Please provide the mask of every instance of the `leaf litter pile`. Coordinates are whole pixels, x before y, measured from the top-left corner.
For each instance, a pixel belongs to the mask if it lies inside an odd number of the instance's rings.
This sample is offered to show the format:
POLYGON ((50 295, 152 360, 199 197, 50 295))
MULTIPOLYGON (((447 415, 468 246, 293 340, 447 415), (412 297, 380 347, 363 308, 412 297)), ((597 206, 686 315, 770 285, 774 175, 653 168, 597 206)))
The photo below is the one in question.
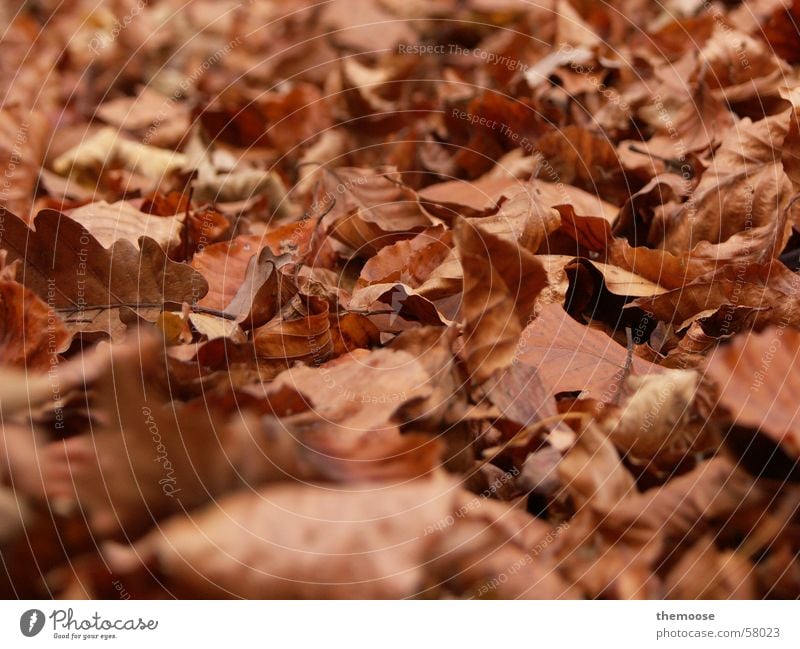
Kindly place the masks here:
POLYGON ((4 2, 0 126, 0 416, 0 592, 6 597, 117 598, 792 598, 800 596, 799 458, 800 454, 800 201, 800 1, 760 0, 742 2, 521 0, 146 1, 4 2))

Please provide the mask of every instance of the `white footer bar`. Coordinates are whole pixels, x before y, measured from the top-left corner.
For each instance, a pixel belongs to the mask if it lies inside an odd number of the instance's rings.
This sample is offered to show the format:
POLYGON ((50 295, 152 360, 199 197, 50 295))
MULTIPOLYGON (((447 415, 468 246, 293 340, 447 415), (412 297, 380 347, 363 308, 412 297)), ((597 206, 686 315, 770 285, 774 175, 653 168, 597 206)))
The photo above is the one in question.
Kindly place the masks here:
POLYGON ((280 601, 222 601, 176 602, 126 600, 89 602, 11 601, 0 602, 0 647, 97 646, 146 648, 179 646, 188 641, 224 649, 251 646, 304 648, 391 649, 425 649, 435 646, 483 649, 494 647, 535 648, 546 646, 569 646, 626 648, 698 646, 767 648, 800 647, 800 603, 792 601, 654 602, 406 601, 402 602, 280 601))

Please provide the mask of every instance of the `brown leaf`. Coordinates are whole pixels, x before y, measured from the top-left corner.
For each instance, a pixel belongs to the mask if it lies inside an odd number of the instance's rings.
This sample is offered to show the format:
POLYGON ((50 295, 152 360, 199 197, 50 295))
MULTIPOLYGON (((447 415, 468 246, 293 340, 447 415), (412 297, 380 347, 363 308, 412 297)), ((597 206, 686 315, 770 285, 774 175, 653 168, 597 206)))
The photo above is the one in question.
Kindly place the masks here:
POLYGON ((44 114, 38 110, 27 111, 20 106, 0 109, 0 166, 3 170, 3 178, 0 184, 0 207, 21 216, 27 221, 32 214, 36 188, 39 175, 39 168, 43 163, 47 148, 46 135, 48 131, 47 120, 44 114))
POLYGON ((509 591, 521 594, 526 590, 516 582, 538 583, 536 591, 526 596, 563 597, 570 591, 557 576, 535 562, 524 562, 526 551, 547 535, 547 526, 529 520, 524 539, 513 539, 513 521, 520 517, 499 504, 483 500, 461 517, 453 515, 475 497, 450 486, 450 481, 442 477, 380 489, 357 487, 340 492, 318 487, 276 487, 253 493, 242 491, 188 517, 176 517, 131 548, 107 547, 106 556, 116 573, 125 576, 143 568, 140 557, 146 562, 155 561, 169 574, 168 592, 208 597, 400 598, 418 595, 451 581, 457 593, 476 591, 517 561, 523 561, 523 577, 499 588, 498 597, 509 591), (506 543, 507 551, 494 553, 506 543), (370 560, 351 561, 354 556, 370 560), (452 516, 455 525, 446 525, 452 516))
POLYGON ((795 27, 800 19, 800 4, 795 1, 788 4, 783 3, 774 9, 764 26, 761 34, 769 44, 772 51, 790 63, 795 64, 799 62, 798 53, 800 49, 800 38, 795 27))
MULTIPOLYGON (((794 323, 800 321, 800 303, 797 296, 797 277, 778 260, 763 264, 734 264, 724 265, 716 272, 709 273, 676 289, 650 297, 640 297, 627 306, 641 308, 657 319, 673 324, 682 330, 698 318, 716 313, 720 310, 735 307, 750 307, 756 315, 757 323, 794 323)), ((728 334, 737 332, 732 327, 733 323, 730 319, 722 332, 728 334)))
POLYGON ((452 233, 441 227, 426 230, 411 239, 400 241, 392 245, 384 247, 363 266, 356 287, 400 281, 416 289, 428 279, 431 272, 445 260, 450 253, 452 245, 452 233))
POLYGON ((113 169, 123 169, 146 178, 152 182, 157 182, 184 167, 188 161, 186 154, 160 148, 121 137, 119 133, 112 128, 103 128, 54 160, 52 166, 57 173, 79 179, 100 177, 103 172, 113 169))
POLYGON ((251 258, 259 253, 263 245, 262 238, 256 235, 241 235, 229 241, 213 244, 205 248, 193 257, 191 264, 208 282, 209 290, 198 303, 202 306, 221 311, 225 309, 236 294, 244 281, 251 258))
POLYGON ((621 501, 609 511, 604 511, 604 523, 610 529, 623 532, 636 526, 645 526, 662 534, 672 546, 689 538, 698 537, 715 524, 724 522, 736 512, 745 510, 763 500, 764 494, 745 473, 725 458, 714 458, 690 472, 675 478, 661 487, 650 489, 640 494, 632 494, 630 498, 621 501))
POLYGON ((297 287, 286 277, 279 272, 279 268, 289 262, 288 255, 275 257, 270 249, 265 247, 258 255, 251 257, 242 283, 234 296, 226 306, 224 314, 232 317, 246 329, 252 329, 266 324, 277 312, 297 291, 297 287))
POLYGON ((31 291, 14 281, 0 281, 0 363, 5 366, 24 368, 35 370, 47 370, 58 363, 57 355, 65 350, 70 340, 70 336, 60 318, 38 297, 31 291))
POLYGON ((258 426, 258 414, 282 415, 308 408, 302 396, 294 390, 271 390, 269 396, 258 402, 241 393, 232 405, 218 394, 213 403, 204 397, 187 403, 171 402, 165 387, 175 379, 169 375, 169 360, 159 348, 161 341, 141 331, 138 337, 102 349, 102 367, 83 378, 87 387, 92 384, 97 395, 96 411, 101 419, 91 432, 48 443, 40 452, 43 490, 52 505, 62 510, 79 506, 88 519, 93 533, 103 538, 139 534, 165 515, 202 504, 241 485, 291 478, 332 478, 307 463, 304 447, 279 425, 258 426))
POLYGON ((714 161, 682 209, 664 224, 665 234, 662 247, 676 254, 689 250, 702 241, 720 243, 743 230, 754 230, 772 224, 775 232, 773 250, 780 251, 789 237, 789 225, 780 220, 792 194, 792 184, 783 169, 780 151, 788 131, 789 111, 754 123, 748 117, 732 128, 714 157, 714 161))
POLYGON ((684 600, 741 599, 756 599, 755 577, 752 563, 745 557, 733 551, 722 551, 717 548, 712 537, 707 536, 697 541, 694 545, 671 570, 664 582, 669 599, 684 600))
POLYGON ((626 349, 602 332, 576 322, 556 303, 544 307, 533 322, 521 333, 516 356, 518 362, 536 368, 550 395, 562 392, 581 390, 589 397, 608 403, 612 402, 621 388, 621 383, 628 374, 645 376, 662 372, 660 368, 633 355, 628 369, 628 355, 626 349))
POLYGON ((645 115, 657 134, 645 143, 636 145, 649 153, 673 161, 670 166, 685 178, 692 175, 691 165, 688 157, 692 154, 701 154, 718 146, 720 141, 734 123, 734 119, 724 101, 713 95, 708 84, 718 82, 717 78, 707 80, 701 76, 707 71, 701 67, 697 69, 696 59, 692 56, 679 61, 675 65, 658 70, 657 75, 663 82, 654 95, 655 100, 645 115), (692 71, 686 71, 691 65, 692 71))
POLYGON ((760 430, 780 445, 794 457, 800 457, 800 408, 798 408, 794 386, 797 355, 800 351, 800 331, 780 326, 766 329, 760 333, 750 332, 733 338, 729 345, 720 346, 710 358, 707 369, 708 376, 715 381, 720 391, 719 405, 724 409, 731 420, 743 426, 760 430))
POLYGON ((403 184, 398 174, 390 169, 382 170, 351 168, 338 168, 334 170, 322 169, 319 185, 314 203, 317 215, 325 214, 321 224, 332 236, 348 246, 359 256, 370 257, 383 247, 414 235, 433 224, 430 218, 422 212, 415 192, 403 184))
POLYGON ((705 419, 695 401, 698 397, 700 376, 695 372, 690 370, 673 369, 642 377, 632 376, 627 379, 624 391, 631 395, 621 407, 610 409, 600 425, 616 447, 634 462, 654 468, 663 463, 669 463, 670 468, 685 459, 689 455, 713 448, 712 440, 700 436, 700 428, 705 419))
POLYGON ((253 331, 253 341, 257 356, 266 359, 285 359, 291 361, 300 360, 306 362, 320 363, 328 359, 333 350, 333 342, 330 329, 330 305, 318 297, 297 295, 284 309, 282 313, 268 323, 253 331))
POLYGON ((549 161, 559 182, 574 185, 618 205, 623 203, 637 188, 626 175, 613 147, 607 139, 576 126, 571 125, 550 133, 539 140, 537 147, 542 156, 549 161))
POLYGON ((160 310, 168 303, 195 302, 205 294, 207 287, 205 280, 187 265, 171 261, 155 241, 146 237, 140 238, 140 250, 127 240, 118 240, 107 250, 77 222, 53 210, 44 210, 37 215, 31 230, 13 214, 6 212, 2 215, 5 227, 0 246, 9 253, 9 260, 20 259, 24 262, 20 274, 25 286, 41 297, 51 300, 56 311, 65 314, 65 323, 72 332, 102 332, 117 338, 124 329, 119 317, 120 308, 160 310))
POLYGON ((255 100, 244 103, 207 107, 199 114, 198 119, 210 137, 239 147, 259 146, 271 146, 283 153, 291 151, 296 147, 306 146, 321 132, 331 125, 330 110, 325 99, 316 87, 309 84, 300 83, 293 86, 288 92, 260 94, 255 100))
POLYGON ((338 480, 401 480, 428 474, 438 466, 441 449, 439 441, 425 435, 410 434, 416 426, 413 420, 403 421, 395 414, 407 404, 427 401, 433 394, 434 386, 429 375, 417 359, 402 351, 378 350, 372 352, 361 352, 342 357, 318 368, 297 367, 282 374, 275 379, 275 389, 296 390, 309 396, 310 410, 297 416, 285 418, 279 423, 292 438, 300 441, 305 449, 302 453, 303 462, 308 464, 314 474, 338 480), (407 432, 401 435, 401 423, 407 432))
POLYGON ((152 239, 167 251, 171 251, 181 243, 181 234, 183 227, 183 217, 176 216, 168 217, 155 217, 140 211, 125 201, 112 204, 101 201, 82 206, 66 212, 67 216, 84 227, 104 248, 110 248, 116 241, 124 239, 137 246, 140 238, 146 236, 152 239))
POLYGON ((476 225, 462 219, 456 224, 455 239, 464 271, 464 287, 462 309, 464 321, 464 346, 465 358, 472 381, 477 384, 483 383, 498 370, 509 366, 514 358, 518 340, 523 324, 530 315, 535 299, 547 284, 547 276, 543 266, 533 255, 523 248, 496 236, 480 231, 476 225))
POLYGON ((381 3, 376 3, 365 0, 357 0, 352 4, 344 0, 338 0, 326 6, 322 18, 323 23, 338 45, 357 52, 372 52, 382 48, 393 48, 400 43, 415 42, 415 35, 405 20, 399 20, 381 3))

